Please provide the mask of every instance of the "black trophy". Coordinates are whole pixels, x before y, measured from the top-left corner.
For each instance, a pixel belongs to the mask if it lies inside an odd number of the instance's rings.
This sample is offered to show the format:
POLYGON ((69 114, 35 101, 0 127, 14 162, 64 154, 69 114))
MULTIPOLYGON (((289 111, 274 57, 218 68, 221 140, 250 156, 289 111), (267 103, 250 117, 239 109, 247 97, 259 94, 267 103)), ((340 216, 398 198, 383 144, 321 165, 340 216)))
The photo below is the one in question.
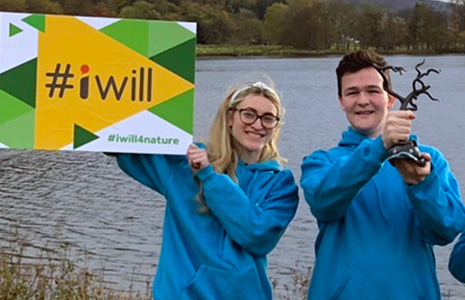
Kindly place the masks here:
MULTIPOLYGON (((431 85, 426 85, 422 80, 423 77, 427 76, 432 72, 439 74, 441 70, 429 69, 423 73, 418 68, 426 62, 424 60, 415 66, 418 76, 413 80, 412 85, 413 90, 404 98, 390 89, 388 80, 384 72, 387 70, 391 70, 397 72, 401 75, 406 70, 401 67, 385 66, 384 67, 376 66, 375 67, 383 78, 383 87, 387 93, 398 99, 401 103, 400 110, 409 110, 416 111, 419 107, 413 102, 422 94, 426 94, 432 101, 440 101, 432 96, 428 91, 431 85)), ((425 166, 426 163, 418 148, 417 144, 415 140, 409 140, 409 141, 396 144, 389 149, 388 156, 388 160, 392 162, 393 159, 409 159, 414 161, 421 166, 425 166)))

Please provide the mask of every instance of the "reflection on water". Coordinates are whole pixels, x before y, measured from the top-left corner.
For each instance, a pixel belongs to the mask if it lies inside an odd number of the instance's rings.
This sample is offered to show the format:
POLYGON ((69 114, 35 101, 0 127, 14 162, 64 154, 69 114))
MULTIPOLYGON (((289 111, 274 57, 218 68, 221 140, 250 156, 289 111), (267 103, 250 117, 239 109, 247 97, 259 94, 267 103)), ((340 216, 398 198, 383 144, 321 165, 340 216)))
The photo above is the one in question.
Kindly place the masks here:
MULTIPOLYGON (((97 272, 104 271, 106 278, 115 288, 128 289, 130 284, 143 292, 155 273, 160 250, 164 208, 164 200, 154 192, 138 184, 120 171, 112 158, 99 153, 10 150, 0 150, 0 247, 5 248, 20 235, 25 238, 28 248, 27 254, 32 260, 42 251, 51 251, 61 244, 67 244, 71 255, 78 257, 85 254, 89 266, 97 272)), ((300 164, 303 157, 318 148, 329 148, 336 144, 347 123, 339 107, 336 95, 336 80, 334 71, 340 57, 308 59, 227 59, 198 61, 196 79, 196 110, 195 129, 196 137, 205 137, 215 112, 212 108, 224 97, 227 86, 255 77, 250 75, 268 74, 273 78, 282 96, 287 111, 281 142, 282 154, 289 159, 289 165, 298 180, 300 176, 300 164)), ((465 106, 463 102, 465 91, 461 76, 465 71, 465 57, 461 56, 426 57, 426 67, 443 69, 440 75, 429 75, 424 81, 432 85, 431 94, 442 101, 437 103, 421 97, 414 128, 421 141, 439 147, 445 155, 462 185, 462 195, 465 187, 465 162, 463 158, 465 119, 465 106)), ((314 242, 317 232, 316 223, 302 197, 297 215, 279 245, 269 257, 270 275, 277 285, 277 294, 286 295, 285 284, 292 289, 294 272, 310 275, 308 269, 314 262, 314 242)), ((437 265, 441 288, 446 299, 460 299, 465 293, 465 287, 453 279, 447 272, 447 261, 452 245, 437 248, 437 265)), ((396 91, 402 95, 408 94, 412 78, 417 74, 412 68, 424 57, 389 56, 391 64, 403 66, 409 71, 403 76, 394 75, 396 91)))

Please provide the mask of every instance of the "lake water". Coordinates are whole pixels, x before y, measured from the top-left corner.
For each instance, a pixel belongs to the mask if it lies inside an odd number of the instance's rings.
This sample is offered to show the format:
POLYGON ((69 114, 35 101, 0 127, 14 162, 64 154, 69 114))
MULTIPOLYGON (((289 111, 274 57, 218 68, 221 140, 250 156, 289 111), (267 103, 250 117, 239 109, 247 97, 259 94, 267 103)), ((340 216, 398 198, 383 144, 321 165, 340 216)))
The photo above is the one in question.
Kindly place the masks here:
MULTIPOLYGON (((0 150, 0 247, 6 247, 20 236, 27 249, 26 254, 32 262, 42 252, 52 251, 60 244, 67 244, 70 256, 85 257, 87 265, 97 272, 103 272, 107 281, 115 288, 145 290, 156 270, 160 250, 164 208, 164 202, 161 197, 124 175, 117 167, 113 159, 98 153, 0 150)), ((282 96, 287 111, 280 144, 283 155, 289 159, 288 166, 299 180, 301 158, 317 149, 334 147, 339 140, 341 132, 347 128, 347 122, 339 107, 337 99, 335 68, 341 57, 281 59, 263 58, 231 59, 198 59, 196 77, 195 138, 206 137, 218 103, 224 98, 227 87, 243 81, 271 76, 282 96)), ((391 64, 403 66, 408 72, 402 76, 394 75, 394 84, 398 93, 404 95, 410 92, 412 79, 417 75, 413 67, 425 57, 427 63, 422 69, 437 68, 442 70, 440 74, 432 74, 423 81, 432 85, 431 94, 441 100, 435 103, 423 95, 418 101, 419 107, 413 129, 423 143, 430 144, 441 149, 462 185, 460 193, 465 194, 465 161, 463 151, 465 147, 465 56, 452 55, 427 57, 391 56, 387 58, 391 64)), ((269 255, 269 273, 276 285, 275 298, 301 299, 306 290, 298 286, 307 278, 314 261, 314 243, 317 233, 316 222, 302 196, 301 202, 296 216, 277 248, 269 255)), ((464 299, 465 286, 454 279, 447 271, 447 262, 452 245, 436 248, 438 274, 444 299, 464 299)))

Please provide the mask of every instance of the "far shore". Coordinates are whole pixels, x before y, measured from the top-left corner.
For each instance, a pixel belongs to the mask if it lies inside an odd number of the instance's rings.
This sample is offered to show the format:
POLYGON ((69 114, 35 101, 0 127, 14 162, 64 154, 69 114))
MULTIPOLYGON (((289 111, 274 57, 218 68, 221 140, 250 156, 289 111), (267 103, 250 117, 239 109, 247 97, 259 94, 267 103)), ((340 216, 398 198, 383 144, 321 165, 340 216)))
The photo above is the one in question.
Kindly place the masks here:
MULTIPOLYGON (((198 44, 196 48, 196 55, 198 58, 221 57, 273 57, 316 57, 339 56, 343 55, 348 52, 354 50, 354 48, 346 50, 335 49, 327 50, 309 50, 297 49, 290 47, 270 45, 251 45, 247 46, 235 45, 208 45, 198 44)), ((450 51, 424 50, 401 49, 396 50, 373 49, 383 55, 436 55, 459 54, 465 54, 465 50, 450 51)))

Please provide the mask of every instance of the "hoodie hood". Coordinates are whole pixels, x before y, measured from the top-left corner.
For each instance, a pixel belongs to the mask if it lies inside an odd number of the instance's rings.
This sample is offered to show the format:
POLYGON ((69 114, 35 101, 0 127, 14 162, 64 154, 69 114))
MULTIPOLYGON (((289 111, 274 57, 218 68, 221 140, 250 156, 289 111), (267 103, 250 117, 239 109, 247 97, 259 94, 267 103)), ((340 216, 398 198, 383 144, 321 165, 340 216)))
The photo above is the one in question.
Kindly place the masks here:
MULTIPOLYGON (((238 166, 238 168, 243 168, 252 171, 278 171, 282 170, 281 164, 278 161, 274 160, 269 160, 248 165, 244 163, 241 159, 239 159, 238 166)), ((207 149, 205 144, 201 143, 196 143, 197 146, 202 149, 207 149)))
POLYGON ((363 140, 367 139, 371 139, 371 138, 365 135, 361 134, 351 127, 349 127, 346 131, 342 133, 342 138, 339 143, 339 146, 344 147, 357 147, 363 140))
POLYGON ((247 165, 241 160, 239 160, 238 165, 238 167, 247 169, 251 171, 280 171, 281 167, 278 161, 272 160, 265 161, 247 165))

